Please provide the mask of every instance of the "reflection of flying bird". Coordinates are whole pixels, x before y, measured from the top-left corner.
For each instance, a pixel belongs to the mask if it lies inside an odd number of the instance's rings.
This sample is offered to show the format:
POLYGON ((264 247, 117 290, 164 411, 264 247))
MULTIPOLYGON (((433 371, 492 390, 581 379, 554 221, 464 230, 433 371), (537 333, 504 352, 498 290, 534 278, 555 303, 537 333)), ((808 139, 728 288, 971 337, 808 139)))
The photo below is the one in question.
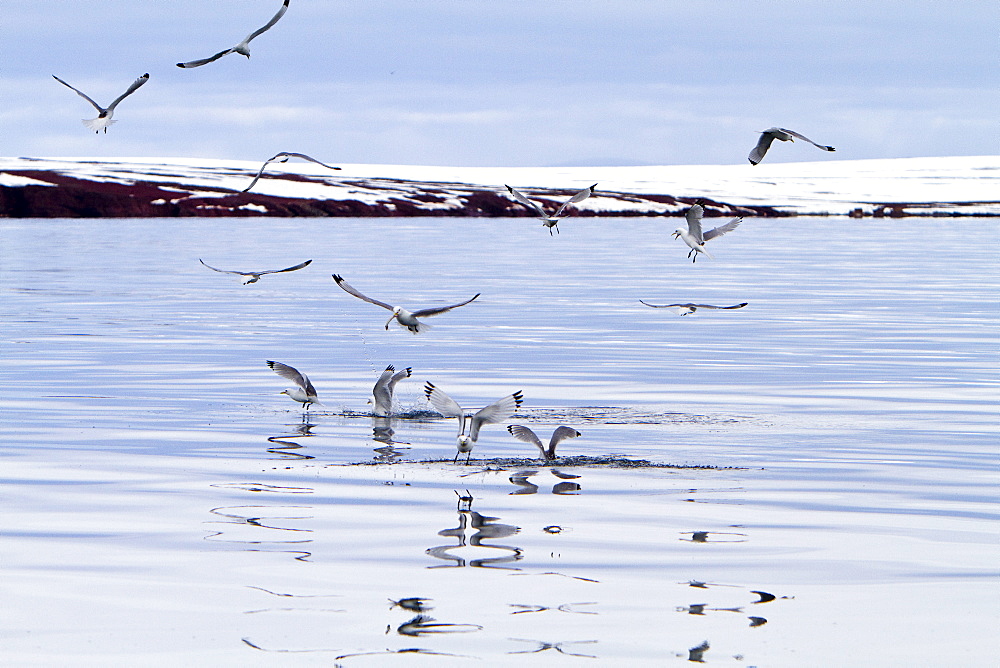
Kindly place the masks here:
POLYGON ((311 403, 319 403, 317 392, 308 377, 294 368, 279 362, 271 361, 267 361, 267 365, 279 375, 295 383, 297 387, 284 390, 280 394, 286 394, 292 399, 303 404, 303 409, 307 412, 311 403))
POLYGON ((549 229, 551 236, 553 227, 558 232, 558 223, 561 218, 564 211, 568 206, 578 203, 593 195, 597 184, 595 184, 578 192, 560 206, 554 215, 550 216, 547 214, 541 205, 529 199, 524 195, 510 186, 504 185, 507 189, 518 202, 535 212, 537 217, 542 221, 543 225, 549 229))
POLYGON ((691 249, 688 256, 694 262, 697 258, 698 254, 702 253, 711 257, 704 248, 705 241, 721 236, 734 229, 743 221, 742 217, 735 218, 725 224, 703 233, 701 223, 705 208, 699 203, 695 203, 685 214, 688 227, 687 231, 679 227, 672 235, 683 240, 691 249))
POLYGON ((752 150, 748 156, 749 162, 753 165, 757 165, 762 159, 775 139, 782 141, 793 141, 797 138, 813 145, 820 149, 831 152, 837 150, 831 146, 821 145, 802 135, 793 131, 782 128, 773 127, 762 132, 757 144, 752 150))
POLYGON ((458 451, 454 461, 457 461, 459 454, 467 453, 467 464, 471 456, 471 452, 483 425, 501 422, 512 416, 523 401, 522 392, 518 391, 506 396, 473 414, 469 415, 448 395, 428 381, 425 385, 425 394, 434 408, 446 417, 456 417, 459 421, 459 433, 457 437, 457 443, 458 451))
POLYGON ((242 192, 249 192, 260 178, 268 164, 275 162, 287 162, 289 158, 294 157, 310 161, 332 170, 339 170, 342 168, 328 165, 305 154, 292 152, 281 152, 266 161, 265 161, 252 181, 242 192))
POLYGON ((333 274, 333 279, 346 292, 362 300, 392 311, 393 315, 386 323, 385 327, 387 331, 393 319, 401 326, 416 334, 431 328, 431 326, 417 319, 439 314, 467 304, 476 299, 480 294, 479 292, 471 298, 458 304, 442 307, 429 308, 411 312, 401 307, 392 305, 367 297, 349 284, 339 275, 333 274))
POLYGON ((183 68, 192 68, 201 66, 215 61, 222 57, 231 53, 237 53, 250 58, 249 43, 254 39, 275 25, 287 10, 290 0, 284 0, 282 6, 266 25, 255 31, 250 34, 239 43, 233 47, 222 51, 210 57, 202 59, 181 63, 177 63, 177 66, 183 68))
POLYGON ((580 432, 572 428, 565 426, 560 426, 555 429, 551 437, 547 448, 543 447, 542 443, 538 436, 528 427, 520 425, 509 425, 507 428, 512 435, 519 440, 533 444, 538 448, 541 455, 545 460, 550 461, 555 459, 556 446, 563 440, 581 436, 580 432))
POLYGON ((727 310, 743 308, 749 303, 742 303, 730 306, 718 306, 706 304, 682 303, 659 305, 651 304, 639 299, 639 302, 645 305, 654 308, 670 308, 682 316, 693 313, 698 309, 710 309, 727 310))
POLYGON ((112 119, 113 114, 116 107, 122 100, 131 94, 148 81, 149 77, 148 72, 134 81, 126 91, 112 102, 107 108, 103 108, 87 95, 54 75, 53 78, 60 83, 74 91, 81 97, 89 102, 98 112, 98 116, 93 119, 82 119, 84 125, 95 132, 99 132, 103 129, 106 134, 107 127, 117 121, 112 119))
POLYGON ((412 371, 412 367, 408 367, 401 371, 395 373, 395 366, 390 365, 382 372, 373 389, 374 406, 373 413, 380 416, 387 416, 391 414, 392 410, 393 395, 395 385, 401 380, 410 376, 412 371))
POLYGON ((199 262, 208 268, 221 273, 226 273, 249 277, 243 284, 244 285, 257 282, 262 275, 295 271, 304 268, 312 262, 311 259, 296 265, 282 269, 276 270, 254 271, 247 272, 243 271, 238 271, 222 270, 209 265, 199 258, 199 262))

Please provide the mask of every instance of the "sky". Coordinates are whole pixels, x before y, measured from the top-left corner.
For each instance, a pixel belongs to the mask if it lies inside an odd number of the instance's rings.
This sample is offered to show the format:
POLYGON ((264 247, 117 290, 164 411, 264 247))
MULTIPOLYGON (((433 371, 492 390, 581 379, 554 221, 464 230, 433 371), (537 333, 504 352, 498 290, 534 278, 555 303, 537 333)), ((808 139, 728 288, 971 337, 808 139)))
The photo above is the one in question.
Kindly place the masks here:
POLYGON ((843 0, 837 2, 722 0, 367 0, 293 0, 278 24, 251 43, 251 59, 233 54, 200 68, 180 69, 173 63, 209 56, 240 41, 276 13, 281 0, 6 0, 0 32, 0 155, 11 157, 189 157, 262 160, 280 151, 304 152, 326 162, 474 166, 542 166, 743 164, 760 131, 773 126, 787 127, 838 150, 829 154, 802 143, 774 145, 767 162, 1000 154, 1000 3, 990 0, 964 2, 843 0), (146 71, 151 81, 116 108, 117 125, 97 136, 79 122, 96 115, 90 105, 51 78, 55 74, 106 105, 146 71))

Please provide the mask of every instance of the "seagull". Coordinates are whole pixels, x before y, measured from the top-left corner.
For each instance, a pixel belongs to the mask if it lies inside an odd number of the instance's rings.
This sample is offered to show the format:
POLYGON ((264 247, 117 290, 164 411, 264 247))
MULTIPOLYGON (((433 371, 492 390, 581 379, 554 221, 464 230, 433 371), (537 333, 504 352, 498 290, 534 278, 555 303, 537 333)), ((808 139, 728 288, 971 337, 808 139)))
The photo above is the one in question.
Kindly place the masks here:
POLYGON ((222 270, 209 265, 199 258, 199 262, 208 268, 221 273, 226 273, 249 277, 243 284, 245 285, 259 281, 261 275, 294 271, 304 268, 312 262, 311 259, 296 265, 282 269, 277 270, 255 271, 251 272, 222 270))
POLYGON ((134 81, 125 92, 116 99, 106 108, 101 107, 94 100, 84 93, 56 76, 52 75, 55 80, 74 91, 81 97, 88 101, 98 112, 98 117, 94 119, 83 119, 82 121, 85 126, 97 133, 102 130, 106 133, 107 127, 117 121, 112 119, 113 114, 116 107, 122 100, 134 92, 149 80, 149 74, 145 73, 134 81))
POLYGON ((674 304, 658 305, 652 304, 639 300, 644 305, 654 308, 673 308, 679 315, 684 316, 693 313, 698 309, 719 309, 723 310, 734 309, 738 309, 747 306, 748 302, 730 306, 718 306, 706 304, 680 303, 674 304))
POLYGON ((551 216, 547 215, 541 205, 529 199, 524 195, 507 184, 505 186, 512 196, 520 203, 535 212, 538 218, 542 221, 543 225, 549 229, 551 236, 553 228, 558 232, 558 223, 565 209, 572 204, 578 203, 593 195, 597 184, 595 184, 578 192, 560 206, 554 215, 551 216))
POLYGON ((288 158, 295 157, 310 161, 332 170, 341 170, 340 167, 331 166, 302 153, 290 152, 281 152, 264 162, 260 169, 252 181, 242 192, 247 192, 253 188, 263 173, 266 166, 272 162, 278 161, 283 163, 288 161, 288 158))
POLYGON ((177 63, 177 66, 183 68, 192 68, 201 66, 215 61, 222 57, 231 53, 237 53, 245 56, 249 59, 250 55, 249 48, 249 43, 254 39, 275 25, 287 10, 290 0, 284 0, 282 6, 266 25, 248 35, 245 39, 233 47, 220 52, 210 57, 202 59, 181 63, 177 63))
POLYGON ((823 150, 832 152, 836 150, 834 147, 830 146, 821 145, 802 135, 793 131, 782 128, 772 127, 762 132, 757 144, 748 156, 749 162, 753 165, 760 163, 775 138, 781 141, 794 141, 796 138, 809 143, 823 150))
POLYGON ((722 235, 736 228, 743 221, 742 217, 735 218, 723 225, 702 233, 701 222, 704 212, 704 208, 700 203, 696 203, 685 214, 689 230, 678 229, 671 235, 675 238, 681 238, 691 249, 688 255, 692 262, 696 261, 698 254, 702 253, 711 258, 712 256, 704 250, 704 244, 709 240, 722 235))
POLYGON ((519 440, 534 444, 539 450, 543 458, 547 461, 551 461, 557 458, 555 454, 557 444, 563 440, 569 438, 573 438, 581 436, 580 432, 572 428, 565 426, 556 427, 552 435, 547 448, 543 447, 542 443, 538 436, 529 428, 521 425, 509 425, 507 428, 512 435, 519 440))
POLYGON ((267 365, 279 375, 295 383, 298 387, 283 390, 280 394, 286 394, 292 399, 303 404, 303 408, 307 413, 310 404, 315 403, 320 404, 316 390, 306 375, 301 373, 297 369, 279 362, 271 361, 267 361, 267 365))
POLYGON ((391 415, 394 388, 397 383, 403 379, 411 376, 412 368, 408 367, 401 371, 395 373, 395 366, 390 365, 382 372, 373 389, 374 407, 373 413, 378 416, 387 416, 391 415))
POLYGON ((393 319, 401 326, 416 334, 431 328, 431 326, 416 319, 436 315, 470 303, 482 293, 478 293, 471 298, 458 304, 443 307, 429 308, 411 312, 401 307, 392 305, 367 297, 351 286, 339 275, 333 273, 332 277, 341 288, 350 294, 364 301, 374 304, 391 311, 393 314, 384 326, 387 331, 393 319))
POLYGON ((521 390, 510 394, 473 414, 467 415, 459 405, 445 393, 428 381, 425 384, 425 393, 432 406, 446 417, 456 417, 459 421, 459 433, 457 437, 457 449, 455 463, 461 453, 467 453, 466 463, 470 462, 471 452, 478 438, 479 432, 483 425, 497 423, 511 417, 524 401, 521 390), (468 433, 465 432, 468 425, 468 433))

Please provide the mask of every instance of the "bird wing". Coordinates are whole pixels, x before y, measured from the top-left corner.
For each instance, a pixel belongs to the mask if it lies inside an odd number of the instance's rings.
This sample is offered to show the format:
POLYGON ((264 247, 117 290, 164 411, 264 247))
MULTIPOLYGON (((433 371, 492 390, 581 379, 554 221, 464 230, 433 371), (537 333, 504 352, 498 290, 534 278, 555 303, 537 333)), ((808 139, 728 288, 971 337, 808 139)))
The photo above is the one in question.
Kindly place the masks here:
POLYGON ((362 300, 379 306, 391 311, 394 307, 386 303, 368 297, 361 293, 348 283, 339 275, 333 274, 332 276, 335 281, 343 290, 356 297, 362 300))
POLYGON ((84 93, 56 76, 52 75, 55 80, 74 91, 80 96, 89 102, 99 113, 103 113, 108 110, 101 107, 94 100, 84 93))
POLYGON ((704 242, 702 231, 701 223, 704 212, 704 207, 700 204, 696 203, 684 214, 687 222, 689 234, 700 244, 704 242))
POLYGON ((262 175, 267 165, 276 160, 284 154, 279 153, 275 156, 269 159, 264 162, 251 182, 242 192, 248 192, 255 185, 262 175))
POLYGON ((569 206, 580 202, 593 195, 597 184, 595 183, 594 185, 578 192, 571 198, 560 206, 560 207, 553 216, 555 218, 559 218, 565 209, 569 206))
POLYGON ((181 63, 177 63, 176 66, 182 68, 192 68, 201 66, 213 62, 230 53, 234 52, 234 48, 229 48, 207 58, 181 63))
POLYGON ((748 160, 752 165, 756 165, 761 161, 771 145, 775 137, 775 135, 769 130, 768 130, 761 133, 759 140, 748 156, 748 160))
POLYGON ((226 273, 246 276, 253 275, 251 272, 231 271, 229 270, 222 270, 209 265, 199 258, 199 262, 208 268, 221 273, 226 273))
POLYGON ((439 412, 447 417, 456 417, 464 422, 464 413, 461 407, 449 396, 430 382, 426 380, 424 390, 427 397, 432 406, 439 412))
POLYGON ((720 306, 705 304, 685 303, 681 303, 662 305, 657 305, 649 304, 640 300, 640 302, 648 306, 656 308, 684 308, 695 309, 699 308, 708 309, 736 309, 741 308, 747 305, 747 303, 743 303, 731 306, 720 306))
POLYGON ((312 157, 302 153, 292 152, 281 152, 274 156, 271 160, 272 161, 281 157, 295 157, 310 161, 332 170, 341 170, 341 167, 331 166, 312 157))
POLYGON ((716 237, 721 236, 734 229, 742 222, 743 217, 738 217, 731 220, 725 224, 708 231, 704 233, 704 241, 706 241, 716 237))
POLYGON ((287 10, 290 0, 284 0, 282 6, 272 18, 262 27, 251 33, 245 38, 244 43, 248 43, 272 27, 277 23, 287 10))
POLYGON ((506 188, 517 201, 535 212, 537 216, 544 218, 548 217, 543 208, 538 204, 534 202, 515 189, 508 185, 505 185, 506 188))
POLYGON ((480 410, 473 415, 469 435, 473 441, 477 441, 479 431, 482 425, 487 424, 496 423, 507 419, 512 416, 523 401, 521 392, 517 391, 499 400, 480 410))
POLYGON ((510 433, 517 439, 521 441, 533 444, 541 450, 543 450, 543 446, 537 435, 528 427, 520 425, 509 425, 507 428, 510 433))
POLYGON ((448 306, 424 309, 413 312, 413 316, 418 318, 431 316, 446 312, 453 309, 467 304, 475 300, 482 293, 478 293, 469 299, 460 303, 448 306))
POLYGON ((395 387, 398 382, 403 379, 411 376, 412 372, 412 367, 408 367, 394 374, 389 380, 388 386, 390 390, 395 387))
POLYGON ((575 429, 565 426, 560 426, 554 430, 548 448, 549 452, 554 453, 557 444, 566 439, 573 438, 581 436, 581 433, 575 429))
POLYGON ((316 392, 311 382, 306 375, 301 373, 293 367, 279 362, 271 361, 267 361, 268 366, 279 375, 293 382, 303 389, 308 396, 316 396, 316 392))
POLYGON ((833 147, 819 144, 806 137, 803 135, 793 131, 782 128, 780 130, 796 138, 800 139, 813 145, 820 149, 833 152, 832 151, 837 150, 833 147))
POLYGON ((392 397, 390 382, 393 376, 395 369, 393 365, 389 365, 381 374, 376 383, 373 389, 373 394, 375 401, 375 406, 376 412, 382 410, 388 413, 391 409, 392 397))
POLYGON ((110 114, 123 99, 130 95, 149 80, 149 74, 146 73, 135 80, 124 93, 114 100, 108 107, 107 111, 110 114))
POLYGON ((311 259, 296 265, 282 269, 265 271, 257 272, 252 272, 257 275, 278 273, 287 272, 298 270, 303 268, 310 264, 313 261, 311 259))

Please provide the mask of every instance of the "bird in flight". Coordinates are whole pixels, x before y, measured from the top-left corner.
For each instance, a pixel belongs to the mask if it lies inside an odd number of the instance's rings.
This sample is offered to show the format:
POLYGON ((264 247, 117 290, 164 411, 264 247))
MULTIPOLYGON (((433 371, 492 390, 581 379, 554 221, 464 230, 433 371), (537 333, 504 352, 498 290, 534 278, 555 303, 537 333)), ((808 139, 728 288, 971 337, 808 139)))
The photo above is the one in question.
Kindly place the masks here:
POLYGON ((219 269, 209 265, 199 258, 199 262, 208 268, 221 273, 225 273, 249 277, 243 284, 245 285, 256 282, 260 279, 262 275, 295 271, 304 268, 312 262, 311 259, 296 265, 282 269, 275 270, 253 271, 232 271, 219 269))
POLYGON ((559 233, 558 224, 562 217, 562 215, 568 206, 578 203, 593 195, 597 184, 595 184, 578 192, 560 206, 554 215, 550 216, 547 214, 541 205, 529 199, 524 195, 515 189, 508 185, 505 186, 512 196, 520 203, 536 213, 536 215, 549 230, 551 236, 553 228, 559 233))
POLYGON ((113 114, 115 109, 120 102, 135 91, 149 80, 149 75, 147 72, 135 80, 124 93, 117 98, 106 108, 100 106, 94 100, 84 93, 56 76, 52 75, 55 80, 74 91, 81 97, 88 101, 98 112, 98 116, 93 119, 82 119, 84 125, 96 133, 102 130, 106 133, 107 127, 117 121, 112 119, 113 114))
POLYGON ((667 308, 674 309, 680 316, 688 315, 695 312, 698 308, 705 309, 715 309, 726 310, 743 308, 749 303, 742 303, 730 306, 718 306, 706 304, 682 303, 659 305, 652 304, 639 300, 644 305, 654 308, 667 308))
POLYGON ((752 150, 748 156, 749 162, 753 165, 760 163, 774 140, 777 139, 781 141, 794 141, 794 139, 799 139, 809 143, 820 149, 831 152, 837 150, 833 147, 819 144, 804 136, 793 131, 782 128, 772 127, 762 132, 757 144, 752 150))
POLYGON ((289 158, 294 157, 310 161, 332 170, 341 170, 340 167, 331 166, 302 153, 288 152, 281 152, 264 162, 260 169, 252 181, 242 192, 247 192, 253 188, 262 175, 267 165, 273 162, 287 162, 289 158))
POLYGON ((282 6, 266 25, 251 33, 239 43, 233 47, 227 49, 207 58, 180 63, 176 65, 181 68, 192 68, 201 66, 215 61, 222 57, 231 53, 237 53, 246 56, 249 60, 250 54, 249 47, 249 43, 254 39, 275 25, 287 10, 290 0, 284 0, 282 6))
POLYGON ((699 253, 712 257, 704 248, 705 241, 721 236, 734 229, 743 221, 742 217, 735 218, 723 225, 703 233, 701 223, 705 208, 699 203, 695 203, 685 214, 688 227, 687 231, 679 227, 671 236, 682 239, 690 248, 688 256, 695 263, 699 253))
POLYGON ((417 319, 439 314, 467 304, 479 297, 481 293, 478 293, 468 300, 449 306, 423 309, 412 312, 404 308, 385 303, 366 296, 350 285, 340 275, 335 274, 331 275, 339 287, 348 293, 362 300, 392 311, 392 315, 385 325, 386 331, 394 318, 400 326, 407 328, 411 332, 416 334, 432 328, 427 324, 417 319))
POLYGON ((307 376, 291 366, 279 362, 271 361, 267 361, 267 365, 279 375, 295 383, 297 387, 284 390, 280 393, 288 395, 292 399, 303 404, 304 411, 308 412, 310 404, 316 403, 320 404, 316 390, 307 376))
POLYGON ((456 462, 460 454, 467 453, 467 464, 471 456, 471 452, 477 440, 481 427, 486 424, 498 423, 512 416, 523 401, 522 392, 518 391, 504 397, 473 414, 468 414, 449 396, 427 380, 425 384, 425 393, 432 406, 444 416, 459 418, 459 432, 457 436, 457 453, 454 461, 456 462))
POLYGON ((394 365, 390 365, 382 372, 373 389, 374 407, 373 413, 377 416, 390 416, 392 411, 393 396, 395 385, 401 380, 411 376, 412 368, 408 367, 396 373, 394 365))
POLYGON ((581 436, 581 433, 575 429, 565 426, 560 426, 555 429, 551 437, 547 448, 543 446, 542 442, 533 430, 525 426, 519 425, 509 425, 507 428, 512 435, 519 440, 533 444, 538 448, 541 455, 547 462, 556 459, 555 451, 557 444, 568 438, 573 438, 581 436))

